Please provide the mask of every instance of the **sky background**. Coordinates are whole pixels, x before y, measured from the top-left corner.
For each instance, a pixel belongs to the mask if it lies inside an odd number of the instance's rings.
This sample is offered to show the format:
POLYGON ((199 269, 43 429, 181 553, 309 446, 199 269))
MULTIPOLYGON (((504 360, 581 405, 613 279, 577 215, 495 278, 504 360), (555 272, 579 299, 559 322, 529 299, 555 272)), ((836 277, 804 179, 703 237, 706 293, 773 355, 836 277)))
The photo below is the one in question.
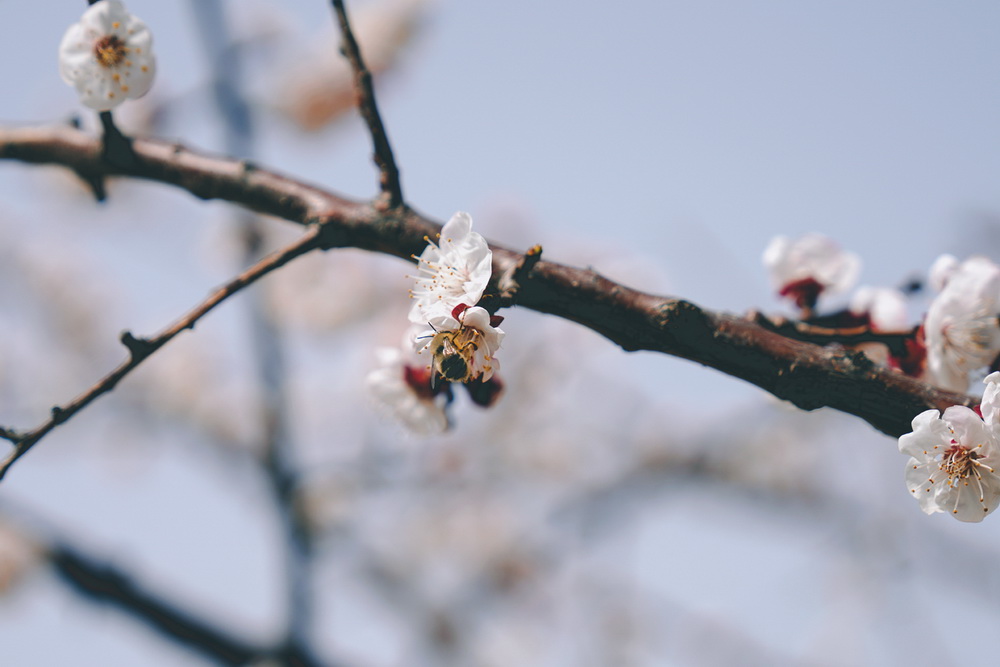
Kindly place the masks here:
MULTIPOLYGON (((441 0, 428 6, 426 20, 392 72, 379 80, 379 100, 411 206, 440 220, 467 209, 486 238, 516 248, 541 243, 551 260, 589 267, 644 291, 680 296, 712 310, 789 312, 773 297, 759 257, 772 236, 822 232, 863 257, 862 284, 895 285, 924 272, 940 253, 996 252, 1000 217, 1000 3, 983 1, 946 3, 921 0, 818 2, 784 0, 590 3, 511 1, 493 4, 441 0)), ((192 563, 184 594, 259 633, 272 632, 279 583, 265 577, 279 559, 270 534, 244 519, 258 501, 238 484, 220 490, 215 475, 187 464, 187 451, 110 444, 112 465, 69 450, 84 433, 121 434, 112 414, 95 409, 16 467, 0 491, 95 545, 129 555, 139 571, 175 583, 176 563, 192 563), (150 517, 190 529, 183 540, 150 534, 150 517), (212 545, 222 525, 226 543, 240 545, 238 563, 212 545), (174 496, 171 515, 162 514, 163 499, 174 496), (185 517, 206 514, 197 526, 185 517)), ((204 226, 224 223, 227 210, 151 184, 123 188, 102 208, 73 192, 69 180, 17 164, 0 164, 0 206, 5 242, 31 243, 72 264, 86 253, 108 273, 88 294, 129 293, 103 323, 110 336, 94 357, 106 367, 119 359, 115 331, 153 332, 192 304, 230 272, 211 263, 214 242, 204 226), (71 194, 49 202, 54 183, 71 194)), ((637 577, 708 613, 744 618, 746 631, 766 644, 780 647, 787 637, 767 622, 778 617, 812 637, 816 628, 792 614, 754 618, 752 606, 769 592, 717 575, 733 596, 706 594, 694 578, 668 581, 651 574, 665 552, 687 563, 733 548, 767 581, 792 571, 791 582, 819 597, 831 590, 810 588, 809 561, 831 545, 811 532, 807 515, 784 523, 745 519, 773 539, 744 534, 741 513, 710 493, 694 490, 695 516, 664 500, 596 559, 630 560, 637 577), (693 535, 679 551, 665 530, 693 535)), ((282 72, 310 69, 316 56, 285 46, 257 59, 246 72, 260 119, 256 158, 263 164, 357 198, 372 197, 376 180, 362 123, 353 116, 313 134, 303 134, 275 111, 282 72)), ((189 657, 81 602, 67 602, 53 581, 42 578, 0 609, 0 646, 48 665, 65 657, 51 642, 57 632, 76 655, 102 656, 102 664, 189 664, 189 657)), ((56 72, 56 49, 64 31, 82 12, 85 2, 0 2, 0 124, 53 124, 86 112, 56 72)), ((587 332, 569 336, 569 345, 585 345, 594 377, 614 376, 644 401, 669 407, 683 432, 726 420, 752 422, 754 405, 777 410, 757 388, 688 362, 645 353, 624 354, 587 332)), ((214 152, 224 146, 206 91, 206 60, 192 27, 191 3, 133 0, 127 4, 154 32, 160 72, 150 99, 170 103, 169 136, 214 152)), ((267 24, 309 46, 334 38, 329 2, 227 3, 241 35, 267 24)), ((838 429, 877 452, 858 475, 870 485, 858 491, 860 504, 906 503, 896 444, 848 418, 825 416, 815 429, 838 429)), ((4 418, 24 426, 95 377, 80 371, 55 394, 40 389, 4 418)), ((989 522, 982 526, 944 526, 950 534, 997 543, 1000 535, 989 522)), ((540 329, 545 318, 515 311, 507 317, 507 333, 540 329)), ((353 350, 337 373, 362 372, 366 353, 347 336, 336 344, 353 350)), ((920 528, 927 519, 913 507, 900 505, 914 516, 902 529, 929 541, 920 528)), ((857 646, 855 653, 875 665, 893 649, 857 646)), ((794 644, 803 656, 835 641, 821 636, 812 647, 794 644)), ((17 281, 0 286, 5 301, 18 300, 17 281)), ((381 258, 386 273, 408 271, 397 259, 381 258)), ((127 439, 156 438, 134 424, 127 439)), ((29 349, 32 333, 14 335, 29 349)), ((681 656, 676 664, 704 664, 681 656)))

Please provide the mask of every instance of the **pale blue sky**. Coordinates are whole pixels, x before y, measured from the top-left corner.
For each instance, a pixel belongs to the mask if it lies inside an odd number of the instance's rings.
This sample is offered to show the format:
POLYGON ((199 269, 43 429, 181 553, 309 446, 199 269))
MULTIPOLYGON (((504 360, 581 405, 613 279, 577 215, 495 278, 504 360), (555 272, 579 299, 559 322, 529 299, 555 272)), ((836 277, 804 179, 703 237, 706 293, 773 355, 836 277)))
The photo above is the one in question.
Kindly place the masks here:
MULTIPOLYGON (((380 98, 408 198, 415 208, 444 220, 458 209, 473 212, 479 230, 494 241, 524 247, 541 241, 549 258, 572 264, 590 265, 639 288, 686 297, 705 307, 732 310, 777 308, 758 258, 773 234, 827 233, 864 258, 863 283, 892 284, 926 268, 941 251, 966 254, 979 248, 983 227, 1000 219, 1000 2, 907 0, 823 2, 794 0, 662 1, 606 3, 442 0, 380 98)), ((0 124, 54 123, 83 111, 56 72, 56 48, 64 30, 83 11, 84 0, 30 3, 0 0, 4 39, 0 41, 0 124)), ((260 162, 358 197, 373 194, 375 179, 360 122, 353 119, 309 139, 293 138, 287 126, 265 125, 260 142, 260 162)), ((664 401, 700 410, 711 404, 760 400, 760 391, 692 364, 651 355, 621 355, 609 345, 600 362, 664 401)), ((205 71, 187 3, 131 0, 128 6, 154 30, 160 66, 157 86, 176 94, 199 90, 205 71)), ((159 642, 126 631, 110 640, 103 632, 110 621, 84 606, 74 610, 47 609, 52 600, 43 596, 29 604, 45 622, 6 637, 0 624, 0 644, 37 642, 66 616, 78 632, 77 645, 127 664, 153 664, 150 652, 159 642)), ((18 165, 0 165, 0 210, 25 219, 72 213, 69 205, 49 209, 40 182, 18 165)), ((185 290, 185 266, 177 266, 177 275, 150 279, 163 286, 161 304, 136 315, 152 330, 205 291, 202 283, 185 290)), ((178 136, 204 148, 221 149, 206 103, 183 96, 181 114, 191 125, 176 129, 178 136)), ((332 26, 328 1, 284 1, 289 25, 314 39, 332 26)), ((233 568, 227 590, 240 590, 241 576, 273 566, 266 537, 237 525, 228 539, 259 545, 258 562, 233 568)), ((167 460, 160 480, 166 488, 178 480, 209 495, 209 482, 167 460)), ((10 479, 20 496, 33 496, 49 476, 26 465, 10 479)), ((149 196, 175 206, 148 212, 154 219, 206 210, 157 191, 149 196)), ((194 233, 187 227, 150 245, 181 250, 194 233)), ((114 513, 117 497, 95 498, 85 511, 114 513)), ((39 492, 36 501, 58 515, 65 512, 54 495, 39 492)), ((118 517, 122 529, 109 529, 108 541, 127 541, 128 517, 118 517)), ((224 505, 215 521, 227 525, 243 508, 224 505)), ((184 657, 165 650, 158 665, 187 664, 184 657)), ((266 606, 267 592, 256 590, 248 610, 266 606)), ((110 253, 116 240, 85 241, 110 253)), ((269 628, 274 619, 250 618, 248 626, 269 628)), ((129 515, 137 527, 145 522, 137 508, 129 515)), ((149 540, 135 536, 137 552, 149 540)), ((100 210, 79 214, 98 219, 100 210)), ((75 478, 64 470, 63 485, 75 478)))

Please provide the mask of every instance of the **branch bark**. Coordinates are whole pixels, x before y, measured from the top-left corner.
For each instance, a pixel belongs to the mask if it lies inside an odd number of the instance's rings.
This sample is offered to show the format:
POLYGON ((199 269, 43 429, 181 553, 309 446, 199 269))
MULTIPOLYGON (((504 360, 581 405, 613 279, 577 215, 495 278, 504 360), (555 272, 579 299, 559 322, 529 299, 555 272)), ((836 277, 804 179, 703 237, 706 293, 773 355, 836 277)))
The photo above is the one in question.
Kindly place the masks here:
MULTIPOLYGON (((651 350, 689 359, 747 381, 807 411, 827 406, 860 417, 885 434, 898 436, 911 430, 910 421, 921 411, 932 408, 941 410, 953 404, 973 405, 978 401, 970 396, 948 392, 870 363, 861 353, 794 340, 768 330, 746 317, 706 310, 684 300, 640 292, 607 279, 592 271, 540 260, 521 280, 516 304, 573 321, 598 332, 628 351, 651 350)), ((145 139, 134 139, 136 165, 126 170, 101 160, 100 141, 69 127, 0 129, 0 158, 30 163, 63 165, 88 181, 109 176, 125 176, 172 184, 202 199, 220 199, 301 224, 323 224, 322 248, 353 247, 393 255, 409 261, 425 247, 424 237, 439 233, 440 224, 408 208, 381 210, 371 203, 356 201, 242 161, 200 153, 180 145, 145 139)), ((492 244, 495 277, 511 271, 524 254, 492 244)))

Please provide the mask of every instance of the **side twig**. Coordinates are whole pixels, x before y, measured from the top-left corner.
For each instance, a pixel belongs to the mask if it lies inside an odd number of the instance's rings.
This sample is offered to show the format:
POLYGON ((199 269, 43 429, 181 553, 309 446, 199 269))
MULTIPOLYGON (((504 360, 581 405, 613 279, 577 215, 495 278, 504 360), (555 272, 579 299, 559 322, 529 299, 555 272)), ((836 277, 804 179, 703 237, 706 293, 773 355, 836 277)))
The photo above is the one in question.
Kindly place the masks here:
POLYGON ((129 350, 129 358, 87 390, 63 406, 53 406, 49 419, 31 431, 22 432, 0 427, 0 437, 9 440, 14 446, 8 456, 0 462, 0 480, 14 463, 57 426, 67 421, 100 396, 111 391, 125 377, 160 348, 186 329, 193 329, 197 321, 221 303, 265 275, 287 263, 297 257, 320 247, 322 241, 321 226, 312 228, 297 241, 283 249, 266 257, 224 285, 170 326, 151 338, 137 338, 127 331, 121 335, 121 342, 129 350))
POLYGON ((380 185, 384 207, 391 209, 403 205, 403 196, 401 188, 399 170, 395 162, 391 146, 376 103, 372 76, 364 62, 357 42, 354 35, 342 0, 331 0, 337 16, 343 39, 342 51, 349 62, 354 74, 354 81, 358 99, 358 108, 367 125, 372 138, 374 149, 373 158, 380 171, 380 185))

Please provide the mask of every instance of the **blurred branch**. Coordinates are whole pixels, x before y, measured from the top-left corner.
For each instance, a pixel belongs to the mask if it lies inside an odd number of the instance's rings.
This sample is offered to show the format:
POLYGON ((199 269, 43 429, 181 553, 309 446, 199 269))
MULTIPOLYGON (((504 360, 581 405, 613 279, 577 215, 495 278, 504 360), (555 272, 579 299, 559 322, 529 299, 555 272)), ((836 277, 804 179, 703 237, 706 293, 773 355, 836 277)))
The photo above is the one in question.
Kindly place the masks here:
POLYGON ((0 480, 11 466, 54 428, 67 421, 101 395, 111 391, 119 382, 150 356, 184 330, 193 329, 197 321, 229 297, 237 293, 260 278, 297 257, 320 247, 323 241, 323 225, 313 227, 294 243, 266 257, 212 293, 209 297, 171 325, 152 338, 137 338, 127 331, 122 333, 121 342, 129 350, 129 358, 87 390, 65 405, 52 407, 49 419, 31 431, 23 432, 0 427, 0 437, 9 440, 15 447, 0 464, 0 480))
MULTIPOLYGON (((247 294, 250 319, 251 350, 262 394, 260 465, 269 485, 276 512, 286 537, 284 543, 287 598, 286 644, 310 651, 314 584, 312 580, 312 536, 300 506, 298 481, 289 416, 286 367, 283 353, 281 332, 267 317, 260 293, 247 294)), ((253 116, 241 88, 242 74, 220 0, 192 0, 191 6, 196 15, 196 25, 211 62, 213 100, 225 127, 225 147, 230 154, 249 156, 253 150, 254 136, 253 116)), ((253 263, 259 254, 265 232, 259 218, 244 211, 239 220, 245 263, 253 263)))
POLYGON ((403 200, 399 172, 385 128, 382 122, 375 98, 372 76, 365 63, 354 35, 342 0, 331 0, 337 16, 343 39, 342 52, 351 65, 358 100, 357 105, 372 137, 374 152, 373 158, 380 171, 380 185, 386 206, 391 209, 403 205, 403 200))
MULTIPOLYGON (((706 310, 684 300, 640 292, 610 280, 593 271, 540 260, 521 280, 516 302, 521 306, 562 317, 593 329, 629 351, 651 350, 689 359, 747 381, 807 411, 827 406, 862 418, 881 431, 894 437, 910 431, 911 418, 928 408, 943 409, 954 404, 973 405, 979 401, 971 396, 945 391, 874 364, 859 352, 823 347, 785 337, 745 317, 706 310)), ((60 164, 82 175, 123 175, 173 184, 203 199, 221 199, 302 224, 323 223, 322 248, 354 247, 393 255, 411 261, 426 245, 425 237, 435 237, 441 225, 409 209, 381 210, 369 203, 351 201, 338 195, 240 161, 198 153, 182 146, 135 138, 133 145, 138 158, 136 167, 125 173, 101 161, 99 141, 70 128, 0 129, 0 158, 40 164, 60 164)), ((494 276, 502 276, 522 259, 523 254, 493 244, 494 276)))
POLYGON ((66 582, 84 596, 114 605, 163 634, 225 665, 245 665, 253 659, 269 653, 262 647, 251 646, 147 591, 127 574, 106 563, 100 562, 65 544, 57 544, 49 549, 48 557, 50 564, 66 582))

